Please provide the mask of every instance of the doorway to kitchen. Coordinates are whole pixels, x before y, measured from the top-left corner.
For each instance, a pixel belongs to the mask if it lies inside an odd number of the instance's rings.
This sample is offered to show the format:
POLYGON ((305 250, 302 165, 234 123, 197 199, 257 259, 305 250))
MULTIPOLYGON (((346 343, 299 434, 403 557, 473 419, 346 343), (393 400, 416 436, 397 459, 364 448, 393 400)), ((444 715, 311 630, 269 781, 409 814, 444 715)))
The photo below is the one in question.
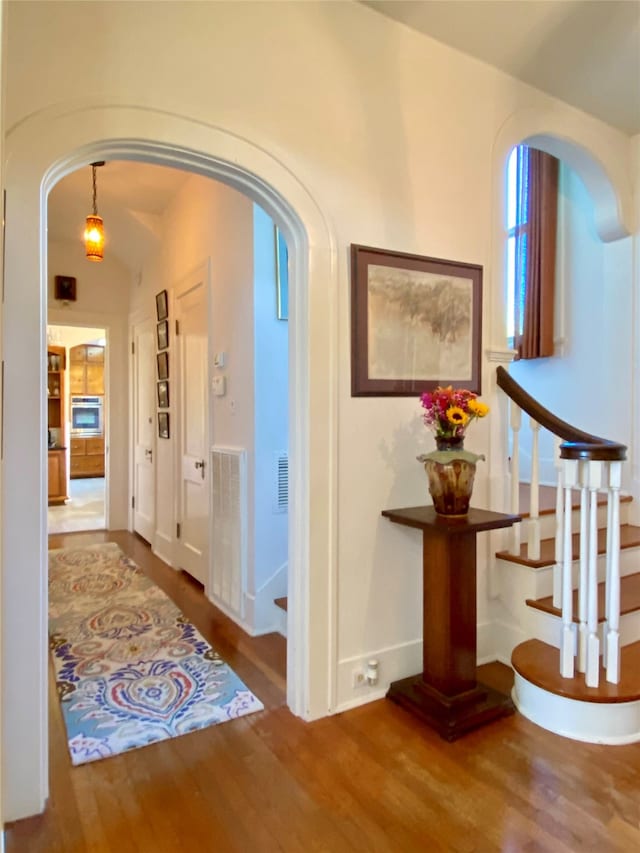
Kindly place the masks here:
POLYGON ((47 328, 48 476, 48 534, 55 534, 102 529, 106 528, 106 442, 108 407, 106 403, 106 363, 107 331, 103 328, 49 324, 47 328))

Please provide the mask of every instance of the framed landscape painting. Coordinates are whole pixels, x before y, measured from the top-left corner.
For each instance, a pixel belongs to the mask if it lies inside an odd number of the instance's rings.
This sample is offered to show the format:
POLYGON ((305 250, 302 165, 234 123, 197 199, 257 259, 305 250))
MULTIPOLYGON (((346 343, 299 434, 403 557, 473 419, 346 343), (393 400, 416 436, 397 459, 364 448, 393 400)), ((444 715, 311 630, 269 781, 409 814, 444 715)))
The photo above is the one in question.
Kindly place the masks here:
POLYGON ((482 266, 414 255, 356 245, 351 246, 351 328, 352 396, 417 396, 440 385, 452 385, 480 393, 481 367, 482 266))

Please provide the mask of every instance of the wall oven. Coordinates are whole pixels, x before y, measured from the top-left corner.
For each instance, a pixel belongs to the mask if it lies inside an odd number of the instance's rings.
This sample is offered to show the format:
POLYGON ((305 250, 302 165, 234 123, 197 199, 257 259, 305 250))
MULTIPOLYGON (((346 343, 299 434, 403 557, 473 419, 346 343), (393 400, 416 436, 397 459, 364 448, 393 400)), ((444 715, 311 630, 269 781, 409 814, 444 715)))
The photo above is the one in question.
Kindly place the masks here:
POLYGON ((71 396, 71 435, 75 437, 92 436, 99 436, 103 435, 103 396, 71 396))

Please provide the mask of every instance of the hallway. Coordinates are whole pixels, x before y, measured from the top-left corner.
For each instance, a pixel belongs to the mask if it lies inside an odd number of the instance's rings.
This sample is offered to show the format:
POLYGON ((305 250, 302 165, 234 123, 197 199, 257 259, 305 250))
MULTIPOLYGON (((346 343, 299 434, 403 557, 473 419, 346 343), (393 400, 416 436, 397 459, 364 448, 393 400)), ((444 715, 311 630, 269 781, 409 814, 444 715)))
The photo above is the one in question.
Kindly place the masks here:
POLYGON ((79 478, 70 480, 69 491, 69 499, 65 505, 48 506, 48 535, 94 530, 101 530, 105 528, 105 477, 98 478, 79 478))
MULTIPOLYGON (((50 712, 51 792, 46 814, 15 823, 7 828, 7 853, 130 853, 194 851, 282 851, 327 850, 334 852, 371 850, 392 853, 419 851, 496 851, 534 849, 554 853, 596 848, 602 853, 639 849, 637 790, 640 784, 640 744, 613 748, 571 741, 546 732, 516 714, 449 744, 394 704, 383 700, 308 724, 293 716, 285 706, 286 640, 274 634, 251 638, 202 597, 201 587, 183 572, 173 572, 136 536, 120 531, 49 537, 50 548, 114 541, 165 590, 265 705, 265 711, 101 761, 73 768, 70 764, 62 719, 51 680, 50 712)), ((483 680, 508 689, 511 672, 498 663, 483 667, 483 680)))

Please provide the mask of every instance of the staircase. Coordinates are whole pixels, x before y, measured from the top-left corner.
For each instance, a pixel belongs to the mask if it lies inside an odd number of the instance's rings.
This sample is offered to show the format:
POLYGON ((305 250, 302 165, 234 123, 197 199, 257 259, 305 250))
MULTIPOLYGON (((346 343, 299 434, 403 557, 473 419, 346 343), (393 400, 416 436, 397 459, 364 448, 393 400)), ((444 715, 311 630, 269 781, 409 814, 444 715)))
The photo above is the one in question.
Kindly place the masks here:
POLYGON ((631 498, 620 493, 620 468, 626 448, 577 431, 540 407, 499 367, 498 384, 511 400, 511 511, 523 515, 523 532, 517 532, 509 548, 496 553, 496 581, 504 621, 510 626, 507 644, 512 650, 511 660, 515 673, 513 700, 522 714, 546 729, 581 741, 616 744, 640 741, 640 527, 627 523, 631 498), (558 484, 554 487, 539 485, 534 464, 529 485, 519 483, 519 428, 522 409, 532 417, 533 461, 537 461, 537 430, 540 425, 566 441, 558 444, 558 484))
POLYGON ((276 610, 276 631, 286 638, 287 636, 287 622, 288 600, 287 596, 274 599, 274 603, 276 610))

